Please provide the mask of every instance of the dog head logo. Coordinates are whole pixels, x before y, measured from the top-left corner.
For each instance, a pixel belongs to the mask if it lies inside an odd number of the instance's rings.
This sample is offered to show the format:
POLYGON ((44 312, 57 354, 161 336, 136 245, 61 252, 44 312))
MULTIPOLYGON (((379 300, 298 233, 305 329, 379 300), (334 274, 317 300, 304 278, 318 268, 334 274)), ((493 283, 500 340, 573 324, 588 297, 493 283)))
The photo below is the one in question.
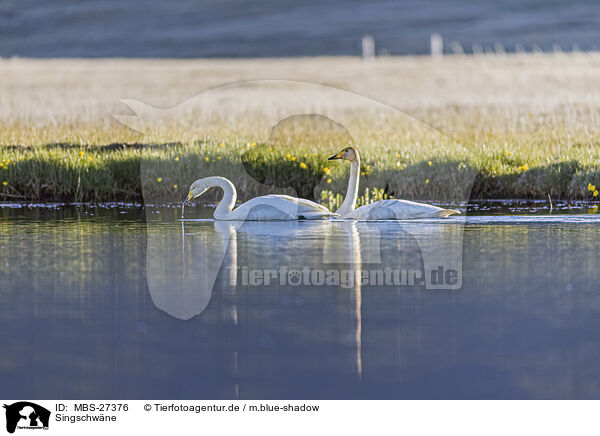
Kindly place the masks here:
POLYGON ((47 429, 49 425, 50 411, 43 407, 31 402, 22 401, 7 405, 2 405, 6 410, 6 428, 9 433, 14 433, 17 428, 22 429, 47 429))
MULTIPOLYGON (((141 154, 140 167, 147 233, 146 276, 149 293, 157 308, 178 319, 187 320, 201 314, 207 307, 221 271, 234 270, 237 264, 236 233, 250 231, 255 235, 272 235, 276 228, 282 228, 288 242, 299 241, 293 235, 295 225, 254 223, 243 214, 234 220, 208 222, 188 211, 181 223, 172 224, 182 215, 161 210, 162 205, 188 202, 215 186, 203 184, 187 192, 196 180, 220 177, 219 188, 224 194, 227 185, 227 202, 214 191, 204 197, 204 201, 216 201, 221 197, 222 209, 231 213, 237 199, 246 200, 269 194, 285 194, 316 202, 323 201, 331 212, 340 208, 339 196, 353 186, 356 206, 388 198, 424 199, 462 205, 469 197, 477 169, 462 160, 470 151, 442 132, 397 109, 358 94, 318 84, 276 80, 264 80, 225 85, 195 96, 169 109, 156 108, 132 99, 121 100, 132 112, 127 115, 114 115, 121 123, 145 135, 145 151, 141 154), (360 147, 363 157, 347 163, 326 159, 349 146, 360 147), (182 142, 164 143, 173 132, 185 132, 182 142), (457 150, 459 158, 449 158, 448 150, 457 150), (341 171, 350 171, 351 178, 341 176, 341 171), (440 160, 426 160, 433 155, 441 156, 440 160), (226 184, 221 177, 232 179, 226 184)), ((347 263, 350 253, 353 264, 381 262, 379 228, 410 235, 419 245, 419 262, 423 263, 426 289, 460 289, 460 279, 442 283, 435 278, 443 271, 462 271, 462 225, 464 218, 459 216, 452 227, 431 223, 392 223, 373 225, 359 223, 355 226, 329 224, 341 230, 331 235, 334 241, 344 240, 353 247, 360 247, 360 262, 353 252, 338 249, 340 244, 324 243, 323 264, 347 263)), ((374 207, 374 219, 383 211, 374 207)))

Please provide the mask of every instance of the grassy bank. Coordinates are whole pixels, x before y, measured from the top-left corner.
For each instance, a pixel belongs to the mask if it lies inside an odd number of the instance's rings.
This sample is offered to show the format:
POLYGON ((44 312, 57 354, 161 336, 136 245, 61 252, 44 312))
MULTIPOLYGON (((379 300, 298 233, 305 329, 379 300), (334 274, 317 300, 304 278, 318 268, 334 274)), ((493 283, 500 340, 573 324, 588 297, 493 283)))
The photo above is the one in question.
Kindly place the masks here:
POLYGON ((326 161, 326 157, 346 142, 359 145, 363 158, 361 188, 368 191, 369 199, 387 197, 440 201, 482 198, 580 199, 594 201, 600 198, 594 188, 600 185, 600 89, 597 85, 600 57, 596 54, 556 55, 458 56, 435 60, 417 57, 377 59, 367 65, 354 58, 319 58, 256 60, 201 60, 179 61, 147 60, 0 60, 0 97, 0 201, 142 201, 181 201, 192 181, 203 175, 220 175, 230 178, 238 187, 240 201, 271 190, 295 193, 334 204, 347 187, 348 163, 326 161), (368 96, 396 108, 384 110, 353 98, 326 98, 320 88, 299 93, 300 98, 282 98, 273 90, 252 94, 252 86, 240 86, 238 92, 203 103, 211 118, 201 127, 197 111, 182 110, 167 124, 143 134, 118 123, 111 114, 134 114, 118 100, 130 97, 161 107, 170 107, 223 83, 269 78, 318 83, 368 96), (290 113, 330 113, 352 133, 350 139, 323 140, 310 123, 292 135, 285 131, 277 138, 272 138, 274 122, 290 113))
MULTIPOLYGON (((142 190, 146 197, 155 201, 179 201, 183 199, 191 182, 200 176, 221 175, 230 178, 238 188, 240 201, 267 192, 264 185, 273 186, 273 192, 290 192, 309 198, 321 197, 326 204, 337 194, 345 192, 349 166, 346 162, 325 160, 332 152, 308 144, 293 148, 275 147, 249 140, 228 142, 198 140, 194 142, 157 143, 143 144, 134 142, 83 146, 72 142, 29 147, 1 147, 0 152, 0 200, 5 201, 65 201, 69 202, 142 201, 142 190)), ((387 197, 440 201, 465 198, 521 198, 544 199, 549 195, 554 199, 582 199, 596 201, 599 193, 589 185, 600 186, 600 145, 591 141, 585 144, 574 143, 549 156, 544 152, 528 146, 525 150, 515 144, 492 144, 476 154, 450 145, 443 150, 428 147, 414 148, 409 145, 372 145, 362 148, 361 189, 387 197)))

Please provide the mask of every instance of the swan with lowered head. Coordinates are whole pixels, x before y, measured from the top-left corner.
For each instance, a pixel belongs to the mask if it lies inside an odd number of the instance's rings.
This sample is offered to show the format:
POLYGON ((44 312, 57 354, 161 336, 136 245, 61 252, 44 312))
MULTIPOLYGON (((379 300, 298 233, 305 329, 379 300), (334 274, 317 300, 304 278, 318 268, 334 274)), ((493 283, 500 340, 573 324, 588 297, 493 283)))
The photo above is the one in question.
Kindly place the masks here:
POLYGON ((358 193, 360 167, 360 156, 358 150, 354 147, 349 146, 335 155, 328 158, 330 160, 343 159, 351 162, 350 176, 346 196, 341 206, 336 212, 341 218, 352 219, 407 219, 448 217, 449 215, 461 213, 455 210, 445 209, 430 205, 404 200, 393 199, 377 201, 355 209, 358 193))
POLYGON ((237 196, 236 190, 232 182, 223 177, 214 176, 200 179, 192 183, 187 197, 182 206, 182 218, 185 205, 211 188, 218 187, 223 191, 223 196, 214 213, 214 219, 219 220, 238 220, 242 221, 283 220, 312 219, 324 219, 338 215, 331 212, 323 206, 309 200, 283 195, 267 195, 254 198, 239 206, 233 211, 237 196))

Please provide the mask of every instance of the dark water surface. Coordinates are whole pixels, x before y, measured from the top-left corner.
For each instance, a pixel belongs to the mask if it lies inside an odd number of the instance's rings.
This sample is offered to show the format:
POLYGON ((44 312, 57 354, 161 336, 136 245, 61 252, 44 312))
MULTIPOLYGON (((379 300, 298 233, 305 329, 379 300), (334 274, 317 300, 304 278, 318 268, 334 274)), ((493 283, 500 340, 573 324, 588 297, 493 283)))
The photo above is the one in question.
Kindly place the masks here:
MULTIPOLYGON (((186 399, 409 398, 600 398, 600 261, 597 243, 600 237, 600 216, 584 204, 558 206, 550 216, 544 203, 513 204, 486 203, 472 206, 467 220, 455 219, 397 223, 259 223, 220 227, 211 221, 186 221, 184 243, 177 208, 157 208, 147 215, 142 207, 122 205, 41 207, 15 205, 0 207, 0 389, 10 398, 186 399), (461 290, 429 290, 422 283, 409 286, 231 285, 227 264, 264 268, 280 266, 347 269, 359 262, 363 269, 375 267, 368 246, 378 237, 382 264, 420 270, 427 264, 427 243, 438 258, 442 250, 460 243, 462 257, 446 255, 442 261, 462 263, 461 290), (207 307, 197 316, 180 320, 189 303, 177 306, 179 274, 207 273, 200 264, 199 241, 208 244, 225 233, 230 242, 207 307), (172 289, 159 290, 162 277, 172 289)), ((185 217, 198 216, 199 210, 190 208, 185 217)))
POLYGON ((258 1, 184 0, 169 1, 149 0, 105 0, 85 1, 63 0, 3 0, 0 4, 0 56, 45 57, 266 57, 328 55, 359 55, 361 36, 369 33, 375 37, 378 53, 398 54, 428 54, 430 33, 437 32, 445 36, 447 51, 451 40, 459 41, 467 52, 471 52, 473 44, 480 44, 484 50, 493 51, 496 43, 504 45, 507 51, 514 51, 519 44, 530 52, 534 44, 547 51, 553 50, 555 45, 570 51, 574 44, 586 50, 599 48, 600 9, 594 0, 554 1, 532 0, 387 0, 365 1, 352 0, 258 1))

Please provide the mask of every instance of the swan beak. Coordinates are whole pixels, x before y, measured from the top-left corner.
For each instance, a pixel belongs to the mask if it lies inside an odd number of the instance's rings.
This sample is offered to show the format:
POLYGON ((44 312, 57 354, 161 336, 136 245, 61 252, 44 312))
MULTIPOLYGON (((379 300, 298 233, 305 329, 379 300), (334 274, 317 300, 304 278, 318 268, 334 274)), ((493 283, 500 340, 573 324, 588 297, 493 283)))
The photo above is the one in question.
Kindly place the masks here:
POLYGON ((183 203, 183 206, 187 205, 189 202, 189 201, 193 199, 194 197, 193 191, 190 191, 186 199, 183 203))
POLYGON ((330 160, 341 159, 344 153, 344 150, 343 150, 338 153, 328 158, 328 160, 330 160))

